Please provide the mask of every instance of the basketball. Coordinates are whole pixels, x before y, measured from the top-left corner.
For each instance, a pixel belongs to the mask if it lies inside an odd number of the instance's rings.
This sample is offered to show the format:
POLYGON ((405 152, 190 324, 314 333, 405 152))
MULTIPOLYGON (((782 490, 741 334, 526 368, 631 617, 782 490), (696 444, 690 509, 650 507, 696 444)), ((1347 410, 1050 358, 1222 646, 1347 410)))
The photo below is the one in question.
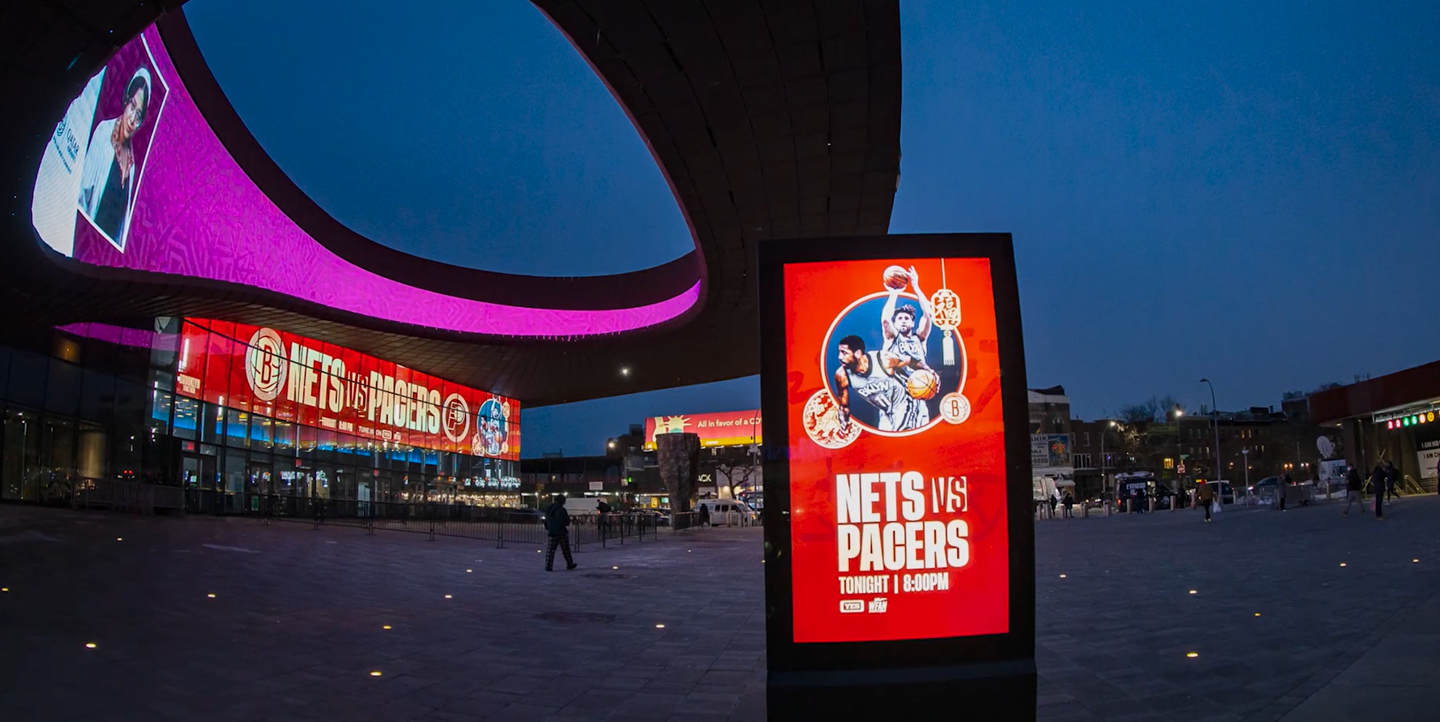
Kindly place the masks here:
POLYGON ((903 267, 896 265, 892 265, 885 269, 883 276, 883 282, 886 287, 895 290, 904 290, 909 283, 910 279, 908 271, 903 267))
POLYGON ((926 369, 918 369, 912 373, 907 381, 907 390, 910 396, 919 400, 929 400, 937 394, 939 387, 939 377, 934 371, 926 369))

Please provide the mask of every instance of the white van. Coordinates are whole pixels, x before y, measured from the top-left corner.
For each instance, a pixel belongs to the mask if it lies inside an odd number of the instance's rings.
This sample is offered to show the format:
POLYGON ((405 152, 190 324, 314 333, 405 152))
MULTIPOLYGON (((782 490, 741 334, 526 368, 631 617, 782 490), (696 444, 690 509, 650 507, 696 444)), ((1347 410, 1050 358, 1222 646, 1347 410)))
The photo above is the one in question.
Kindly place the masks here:
POLYGON ((567 497, 564 503, 567 512, 572 516, 594 515, 598 514, 598 504, 603 499, 596 497, 567 497))
POLYGON ((709 511, 709 518, 711 526, 749 526, 755 524, 758 520, 758 516, 754 509, 744 502, 731 499, 703 499, 697 502, 695 511, 699 512, 702 506, 709 511))

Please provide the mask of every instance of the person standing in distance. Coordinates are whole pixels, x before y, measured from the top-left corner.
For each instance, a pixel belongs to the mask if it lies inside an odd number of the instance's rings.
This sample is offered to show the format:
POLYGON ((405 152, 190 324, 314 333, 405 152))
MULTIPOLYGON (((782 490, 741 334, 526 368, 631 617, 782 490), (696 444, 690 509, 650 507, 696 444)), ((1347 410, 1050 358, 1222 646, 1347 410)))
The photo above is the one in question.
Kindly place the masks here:
POLYGON ((1214 489, 1211 483, 1200 483, 1197 488, 1197 500, 1204 513, 1204 522, 1208 523, 1212 522, 1212 506, 1214 499, 1214 489))
POLYGON ((559 545, 567 564, 567 570, 573 570, 578 566, 573 560, 568 538, 569 514, 565 507, 565 496, 557 493, 545 513, 545 522, 548 538, 545 560, 545 572, 553 571, 553 566, 556 549, 559 545))
POLYGON ((1370 484, 1372 492, 1374 495, 1374 511, 1376 519, 1383 519, 1383 503, 1387 474, 1383 464, 1377 463, 1370 477, 1370 484))
POLYGON ((1347 517, 1351 504, 1358 504, 1362 514, 1367 513, 1361 494, 1364 482, 1355 466, 1351 466, 1348 471, 1346 476, 1347 504, 1342 514, 1347 517))

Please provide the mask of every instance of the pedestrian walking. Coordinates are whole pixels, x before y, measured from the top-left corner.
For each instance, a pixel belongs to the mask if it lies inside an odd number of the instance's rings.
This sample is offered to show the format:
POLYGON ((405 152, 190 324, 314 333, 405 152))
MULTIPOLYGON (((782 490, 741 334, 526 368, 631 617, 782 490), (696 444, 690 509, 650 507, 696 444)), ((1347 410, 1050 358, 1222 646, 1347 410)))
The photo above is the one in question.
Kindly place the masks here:
POLYGON ((1286 506, 1286 498, 1288 489, 1293 482, 1288 473, 1285 473, 1278 481, 1277 486, 1279 497, 1279 511, 1287 511, 1286 506))
POLYGON ((701 504, 698 513, 698 523, 702 528, 710 526, 711 521, 710 516, 709 506, 705 504, 701 504))
POLYGON ((1197 488, 1197 498, 1199 505, 1203 510, 1204 516, 1204 522, 1208 523, 1212 522, 1212 504, 1214 500, 1214 490, 1211 484, 1207 483, 1200 483, 1197 488))
POLYGON ((1064 518, 1073 518, 1072 508, 1074 501, 1073 497, 1070 491, 1067 490, 1064 495, 1062 502, 1063 506, 1063 514, 1064 518))
POLYGON ((1048 501, 1050 512, 1049 517, 1053 519, 1055 516, 1055 512, 1059 502, 1058 495, 1058 491, 1051 495, 1048 501))
POLYGON ((1349 509, 1352 504, 1358 504, 1361 514, 1367 513, 1361 493, 1364 485, 1364 482, 1356 468, 1352 465, 1348 471, 1346 476, 1347 504, 1341 515, 1348 517, 1349 509))
POLYGON ((1386 477, 1385 481, 1386 485, 1387 502, 1392 501, 1397 497, 1395 491, 1399 478, 1399 472, 1390 460, 1386 460, 1385 465, 1386 477))
POLYGON ((1377 463, 1370 477, 1370 486, 1371 490, 1374 495, 1374 511, 1376 519, 1383 519, 1383 503, 1386 479, 1386 472, 1383 464, 1377 463))
POLYGON ((567 565, 567 570, 573 570, 578 566, 573 560, 568 537, 568 528, 570 524, 569 514, 565 507, 565 495, 557 494, 553 499, 551 505, 546 509, 544 520, 548 537, 548 541, 545 556, 545 571, 552 571, 557 545, 561 550, 567 565))

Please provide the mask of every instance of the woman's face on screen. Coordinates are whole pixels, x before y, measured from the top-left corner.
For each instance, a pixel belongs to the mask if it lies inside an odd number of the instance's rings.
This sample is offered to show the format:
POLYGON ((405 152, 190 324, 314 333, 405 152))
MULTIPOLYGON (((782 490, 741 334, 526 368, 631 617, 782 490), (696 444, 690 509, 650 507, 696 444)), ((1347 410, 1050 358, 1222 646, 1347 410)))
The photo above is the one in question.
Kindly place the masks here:
POLYGON ((137 89, 126 101, 120 120, 124 137, 128 140, 144 122, 147 102, 144 89, 137 89))

